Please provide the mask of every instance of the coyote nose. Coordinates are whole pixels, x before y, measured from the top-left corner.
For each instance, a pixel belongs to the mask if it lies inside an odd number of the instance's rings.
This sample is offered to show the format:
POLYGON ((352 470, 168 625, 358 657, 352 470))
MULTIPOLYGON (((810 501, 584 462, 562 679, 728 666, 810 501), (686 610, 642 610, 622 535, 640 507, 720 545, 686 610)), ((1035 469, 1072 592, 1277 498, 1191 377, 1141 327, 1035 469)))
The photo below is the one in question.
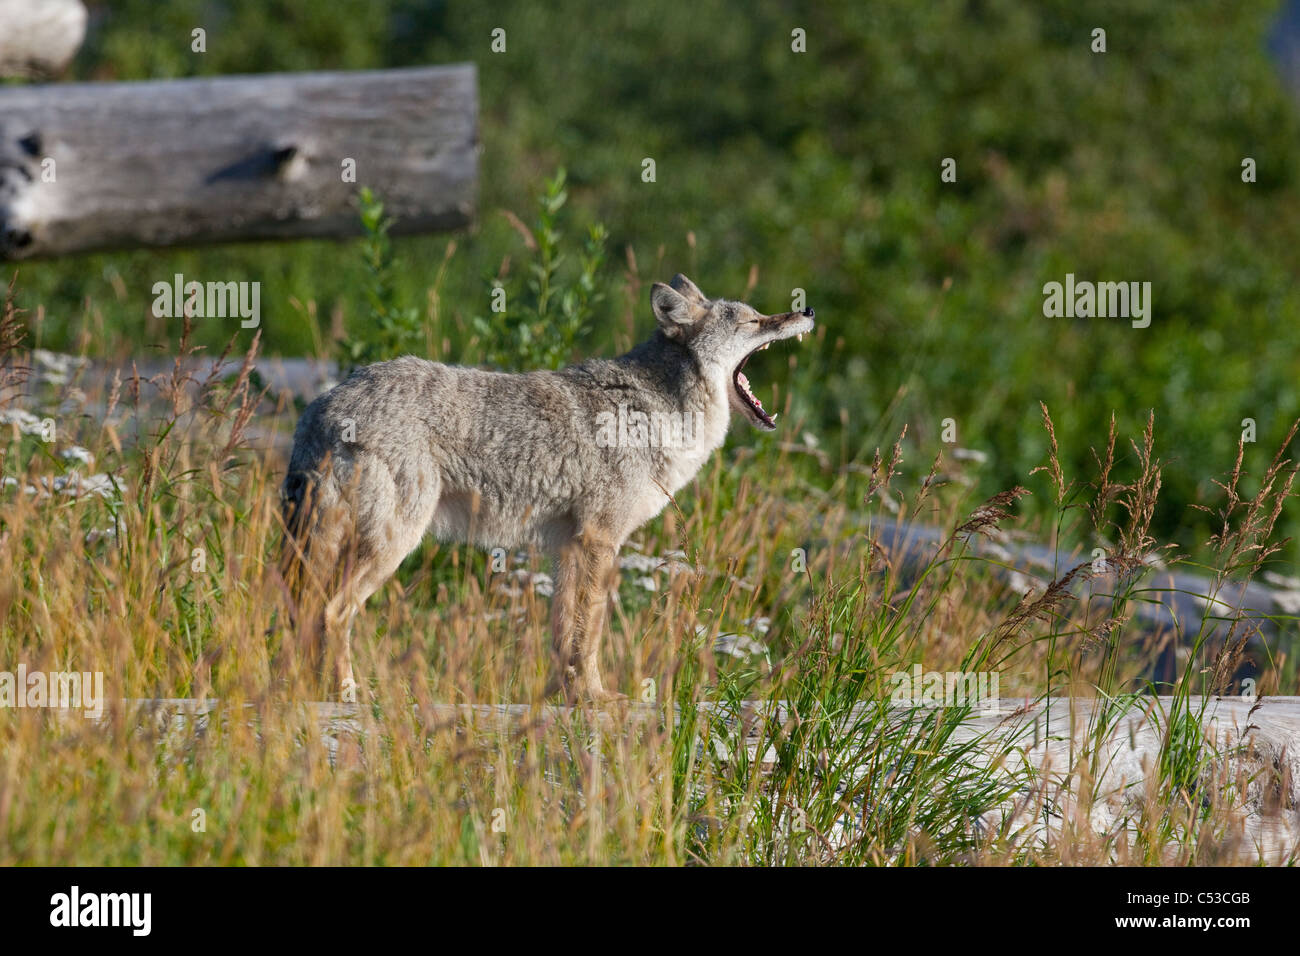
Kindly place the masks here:
POLYGON ((806 307, 802 314, 806 317, 812 318, 815 317, 815 313, 813 307, 806 307))

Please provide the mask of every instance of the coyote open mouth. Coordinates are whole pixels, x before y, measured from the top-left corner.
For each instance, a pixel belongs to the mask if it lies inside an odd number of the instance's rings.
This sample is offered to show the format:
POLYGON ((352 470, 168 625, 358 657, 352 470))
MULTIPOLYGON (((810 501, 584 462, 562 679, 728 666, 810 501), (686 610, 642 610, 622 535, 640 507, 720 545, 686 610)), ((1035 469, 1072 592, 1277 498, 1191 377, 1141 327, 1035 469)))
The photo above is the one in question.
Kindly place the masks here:
POLYGON ((770 347, 773 341, 794 337, 801 342, 804 334, 812 329, 813 309, 808 309, 801 313, 791 313, 794 318, 809 320, 793 322, 779 334, 751 351, 740 361, 733 373, 733 385, 742 405, 755 425, 766 430, 775 430, 776 411, 769 414, 764 408, 761 401, 753 392, 748 379, 742 371, 753 355, 770 347))
POLYGON ((764 409, 760 400, 751 391, 748 380, 742 370, 750 357, 756 352, 769 348, 770 342, 762 345, 744 357, 733 373, 733 380, 735 389, 742 402, 752 412, 755 419, 767 429, 774 430, 777 413, 768 414, 764 409))

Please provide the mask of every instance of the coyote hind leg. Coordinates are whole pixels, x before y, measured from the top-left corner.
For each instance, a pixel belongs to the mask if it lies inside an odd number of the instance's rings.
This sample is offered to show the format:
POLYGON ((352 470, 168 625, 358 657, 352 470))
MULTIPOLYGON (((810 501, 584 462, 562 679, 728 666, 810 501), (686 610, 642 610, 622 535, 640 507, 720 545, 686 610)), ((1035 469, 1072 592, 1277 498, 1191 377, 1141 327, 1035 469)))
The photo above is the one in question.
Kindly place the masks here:
POLYGON ((405 557, 417 547, 431 522, 439 499, 439 482, 427 473, 413 476, 403 471, 395 474, 382 464, 372 463, 360 473, 364 475, 331 512, 322 512, 315 524, 315 533, 326 546, 319 550, 334 566, 322 569, 318 578, 324 586, 307 657, 314 672, 328 679, 330 670, 340 692, 355 686, 350 633, 353 621, 367 600, 391 577, 405 557))
POLYGON ((356 686, 353 668, 351 641, 352 623, 365 603, 395 571, 400 562, 414 545, 393 560, 383 564, 373 561, 359 562, 353 573, 349 574, 340 588, 325 605, 319 638, 320 646, 314 658, 322 668, 332 663, 334 679, 339 692, 345 695, 356 686))

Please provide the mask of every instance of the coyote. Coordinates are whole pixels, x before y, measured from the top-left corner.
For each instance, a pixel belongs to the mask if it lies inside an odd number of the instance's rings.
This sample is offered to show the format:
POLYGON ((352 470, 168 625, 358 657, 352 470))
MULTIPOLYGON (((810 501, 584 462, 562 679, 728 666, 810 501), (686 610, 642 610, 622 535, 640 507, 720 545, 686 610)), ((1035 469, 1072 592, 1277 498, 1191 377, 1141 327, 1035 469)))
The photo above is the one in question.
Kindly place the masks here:
POLYGON ((633 531, 656 515, 724 441, 732 408, 760 430, 775 430, 776 414, 765 411, 742 371, 749 356, 775 342, 812 331, 814 310, 765 315, 740 302, 709 299, 680 273, 668 284, 654 283, 649 298, 658 327, 652 338, 618 358, 589 360, 560 370, 511 374, 441 364, 409 356, 364 367, 310 404, 300 419, 281 496, 285 532, 281 568, 299 626, 318 667, 332 656, 336 678, 345 688, 352 679, 349 631, 353 616, 426 535, 486 547, 541 546, 556 564, 551 626, 559 685, 571 699, 620 699, 604 687, 597 663, 604 612, 622 544, 633 531))

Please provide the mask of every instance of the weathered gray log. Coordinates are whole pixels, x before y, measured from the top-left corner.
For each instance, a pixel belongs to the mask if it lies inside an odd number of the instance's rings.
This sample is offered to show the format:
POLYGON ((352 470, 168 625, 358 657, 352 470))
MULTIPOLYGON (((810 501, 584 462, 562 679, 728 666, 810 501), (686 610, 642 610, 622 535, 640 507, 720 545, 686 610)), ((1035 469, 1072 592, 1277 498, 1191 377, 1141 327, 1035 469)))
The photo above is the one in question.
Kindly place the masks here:
POLYGON ((87 12, 81 0, 0 0, 0 76, 45 77, 56 75, 65 68, 82 44, 86 32, 87 12))
MULTIPOLYGON (((1235 678, 1255 676, 1269 656, 1267 642, 1280 634, 1278 621, 1300 613, 1300 581, 1265 571, 1265 581, 1215 580, 1209 576, 1173 568, 1151 567, 1146 569, 1137 595, 1129 602, 1128 611, 1136 627, 1153 634, 1168 633, 1177 637, 1149 677, 1161 682, 1173 681, 1181 670, 1176 654, 1178 647, 1186 647, 1203 631, 1213 651, 1226 637, 1234 620, 1240 620, 1234 637, 1246 637, 1248 655, 1235 678)), ((1038 593, 1081 563, 1087 563, 1087 556, 1001 535, 999 540, 972 534, 966 538, 969 553, 988 560, 991 568, 1021 595, 1032 589, 1038 593)), ((882 547, 897 559, 904 580, 910 580, 916 570, 928 564, 952 532, 933 525, 876 518, 873 527, 882 547)), ((1081 604, 1108 608, 1125 583, 1113 569, 1078 575, 1068 588, 1081 604)))
MULTIPOLYGON (((955 727, 948 745, 965 748, 969 762, 1006 774, 1016 791, 1006 804, 986 813, 976 825, 981 829, 1004 828, 1018 845, 1058 841, 1066 820, 1083 820, 1097 833, 1112 839, 1140 820, 1148 781, 1157 770, 1171 714, 1194 721, 1205 744, 1198 779, 1206 797, 1217 793, 1234 828, 1218 837, 1227 853, 1244 863, 1300 862, 1300 806, 1294 784, 1300 777, 1300 697, 1194 699, 1179 704, 1169 697, 1146 697, 1126 701, 1077 698, 1026 703, 1012 700, 984 701, 955 727)), ((659 705, 629 702, 599 709, 517 704, 436 704, 413 712, 427 731, 451 727, 470 734, 511 735, 529 728, 556 727, 563 734, 576 717, 584 736, 593 725, 613 734, 633 733, 663 723, 664 711, 659 705)), ((800 719, 826 720, 824 713, 797 715, 786 702, 744 701, 735 712, 703 703, 701 713, 712 719, 699 723, 700 742, 725 761, 743 739, 750 760, 765 768, 774 764, 773 733, 785 733, 800 719)), ((150 726, 173 747, 204 733, 213 719, 241 718, 260 731, 262 711, 250 703, 233 709, 216 700, 160 699, 119 701, 102 715, 107 721, 118 712, 137 725, 150 726)), ((316 728, 332 757, 343 739, 365 739, 385 731, 368 706, 305 701, 274 708, 281 717, 297 713, 316 728)), ((859 718, 875 704, 860 704, 843 718, 842 728, 880 726, 859 718)), ((927 710, 891 706, 888 719, 891 729, 927 710)), ((63 720, 80 721, 80 712, 66 711, 63 720)))
POLYGON ((473 64, 382 71, 282 74, 134 83, 68 84, 0 89, 0 259, 16 259, 104 249, 280 238, 345 237, 361 231, 355 194, 368 185, 382 198, 396 235, 463 227, 471 218, 476 200, 477 90, 473 64), (344 175, 355 163, 355 182, 344 175))

